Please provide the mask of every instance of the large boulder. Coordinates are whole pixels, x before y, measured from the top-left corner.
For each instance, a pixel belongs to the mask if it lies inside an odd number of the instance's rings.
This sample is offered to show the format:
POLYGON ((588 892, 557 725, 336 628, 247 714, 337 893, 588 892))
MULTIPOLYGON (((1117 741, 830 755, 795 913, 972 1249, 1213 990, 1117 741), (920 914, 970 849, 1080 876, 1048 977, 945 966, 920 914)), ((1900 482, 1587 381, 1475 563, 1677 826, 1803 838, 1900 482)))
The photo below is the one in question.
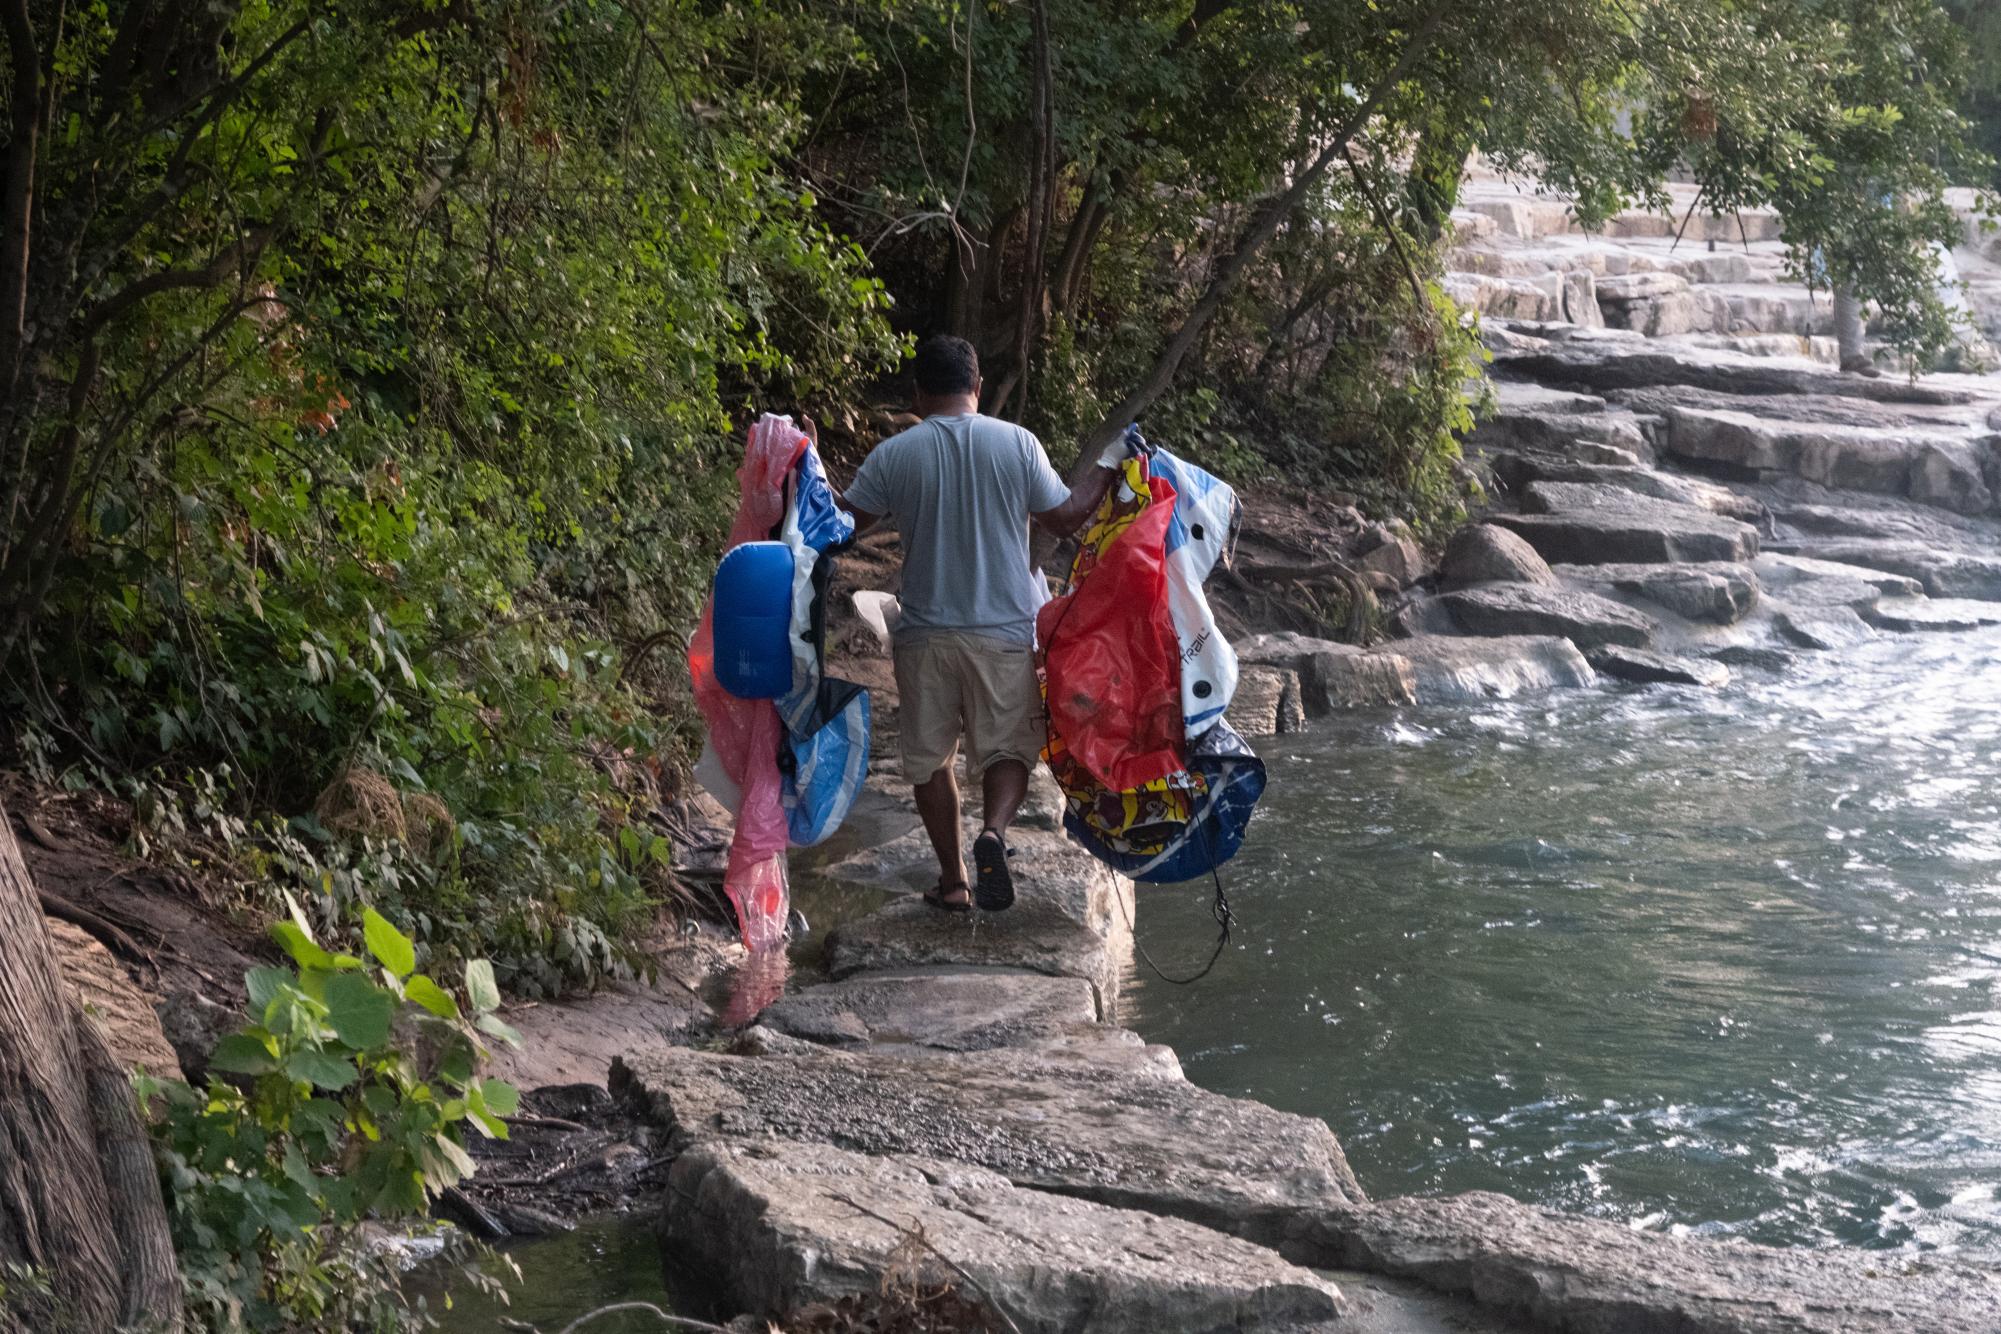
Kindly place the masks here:
POLYGON ((1819 650, 1833 650, 1846 648, 1873 638, 1875 633, 1854 608, 1842 605, 1777 606, 1773 614, 1774 625, 1786 640, 1800 647, 1819 650))
POLYGON ((1755 527, 1688 505, 1642 496, 1619 487, 1583 483, 1535 482, 1523 490, 1523 514, 1497 515, 1492 520, 1522 535, 1550 562, 1584 564, 1714 561, 1743 562, 1755 557, 1760 542, 1755 527))
POLYGON ((1927 1334, 1988 1334, 2001 1307, 2001 1271, 1935 1254, 1898 1263, 1882 1252, 1778 1248, 1677 1238, 1616 1222, 1559 1214, 1484 1192, 1437 1198, 1402 1198, 1364 1209, 1331 1209, 1302 1231, 1285 1253, 1303 1263, 1407 1276, 1441 1291, 1470 1295, 1486 1307, 1535 1329, 1594 1334, 1927 1334))
POLYGON ((669 1178, 662 1224, 667 1243, 698 1271, 721 1276, 736 1303, 764 1319, 779 1319, 808 1304, 876 1292, 893 1271, 934 1268, 972 1300, 984 1298, 1017 1329, 1145 1334, 1163 1330, 1285 1329, 1334 1320, 1342 1305, 1334 1285, 1281 1259, 1276 1252, 1189 1222, 1016 1187, 1004 1175, 927 1155, 862 1156, 820 1143, 759 1142, 698 1144, 676 1159, 669 1178))
POLYGON ((1463 630, 1477 636, 1545 635, 1563 637, 1586 649, 1608 644, 1642 647, 1651 641, 1655 627, 1647 617, 1629 607, 1589 592, 1552 586, 1521 583, 1500 583, 1455 590, 1442 594, 1439 599, 1463 630))
POLYGON ((1984 514, 1994 509, 1995 497, 1986 480, 1986 450, 1969 441, 1946 440, 1929 442, 1917 455, 1909 481, 1909 494, 1913 499, 1964 514, 1984 514))
POLYGON ((1750 612, 1758 598, 1759 582, 1751 567, 1742 564, 1717 562, 1686 565, 1633 565, 1561 566, 1556 572, 1569 581, 1611 589, 1656 604, 1688 620, 1723 625, 1734 625, 1750 612))
POLYGON ((1299 731, 1304 724, 1300 677, 1293 670, 1276 666, 1243 664, 1228 713, 1231 723, 1245 737, 1259 737, 1299 731))
POLYGON ((671 1132, 681 1148, 713 1141, 778 1138, 876 1155, 907 1154, 949 1159, 990 1171, 1017 1185, 1175 1217, 1274 1245, 1303 1211, 1364 1197, 1334 1136, 1323 1122, 1213 1093, 1182 1080, 1082 1063, 1055 1063, 1012 1051, 936 1060, 820 1050, 801 1055, 732 1056, 683 1048, 655 1047, 629 1054, 613 1071, 613 1092, 625 1094, 671 1132))
POLYGON ((1362 570, 1382 575, 1399 591, 1430 575, 1430 565, 1422 549, 1408 531, 1396 531, 1382 525, 1376 525, 1367 531, 1356 563, 1362 570))
POLYGON ((1548 564, 1525 539, 1505 528, 1485 523, 1466 525, 1455 531, 1447 543, 1440 569, 1442 583, 1448 589, 1493 582, 1514 582, 1553 584, 1555 579, 1548 564))
POLYGON ((1339 709, 1369 705, 1416 703, 1415 687, 1406 664, 1366 651, 1355 645, 1285 632, 1251 636, 1237 647, 1240 663, 1279 668, 1297 675, 1299 698, 1308 717, 1322 716, 1339 709))

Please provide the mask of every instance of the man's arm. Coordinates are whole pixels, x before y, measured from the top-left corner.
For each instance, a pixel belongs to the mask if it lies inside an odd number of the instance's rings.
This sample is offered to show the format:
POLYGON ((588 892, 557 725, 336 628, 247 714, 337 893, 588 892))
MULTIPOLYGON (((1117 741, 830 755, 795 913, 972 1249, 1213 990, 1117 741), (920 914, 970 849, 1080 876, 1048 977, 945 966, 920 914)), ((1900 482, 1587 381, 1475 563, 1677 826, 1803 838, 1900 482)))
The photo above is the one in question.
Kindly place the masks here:
MULTIPOLYGON (((1106 446, 1087 477, 1070 489, 1066 498, 1054 507, 1032 514, 1034 521, 1046 531, 1058 538, 1068 538, 1094 513, 1119 476, 1119 470, 1129 451, 1123 437, 1106 446)), ((1042 467, 1048 468, 1045 455, 1042 467)))
MULTIPOLYGON (((841 489, 834 487, 828 479, 836 504, 843 510, 852 516, 855 522, 855 536, 859 537, 879 522, 882 516, 865 511, 849 503, 841 489)), ((801 414, 800 428, 817 450, 818 444, 817 425, 810 416, 801 414)))
POLYGON ((1071 489, 1065 501, 1053 508, 1033 515, 1034 522, 1057 538, 1069 537, 1093 514, 1118 477, 1116 468, 1093 467, 1090 476, 1071 489))

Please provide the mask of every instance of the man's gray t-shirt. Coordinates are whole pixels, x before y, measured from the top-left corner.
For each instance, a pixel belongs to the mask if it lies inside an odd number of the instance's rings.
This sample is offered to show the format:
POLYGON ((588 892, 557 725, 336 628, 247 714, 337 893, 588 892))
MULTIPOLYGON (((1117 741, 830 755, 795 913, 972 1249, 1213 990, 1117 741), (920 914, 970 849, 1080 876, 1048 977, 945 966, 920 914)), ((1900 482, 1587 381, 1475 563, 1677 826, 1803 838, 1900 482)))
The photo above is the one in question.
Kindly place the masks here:
POLYGON ((1029 565, 1029 517, 1056 508, 1070 494, 1035 435, 1012 423, 976 414, 932 417, 874 447, 844 495, 849 505, 868 514, 895 517, 904 549, 899 639, 940 631, 982 634, 1022 644, 1032 643, 1034 614, 1046 600, 1046 590, 1029 565))

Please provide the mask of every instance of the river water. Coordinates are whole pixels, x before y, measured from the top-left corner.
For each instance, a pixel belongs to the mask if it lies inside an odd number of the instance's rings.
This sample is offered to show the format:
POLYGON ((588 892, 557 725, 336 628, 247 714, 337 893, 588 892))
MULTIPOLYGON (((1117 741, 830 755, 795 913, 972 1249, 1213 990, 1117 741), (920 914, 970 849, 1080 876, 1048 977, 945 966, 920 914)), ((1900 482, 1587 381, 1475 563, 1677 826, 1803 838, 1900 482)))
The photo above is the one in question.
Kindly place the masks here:
MULTIPOLYGON (((1787 1244, 1949 1248, 2001 1256, 2001 633, 1888 638, 1842 655, 1807 656, 1783 678, 1744 676, 1730 688, 1563 691, 1513 702, 1349 713, 1265 746, 1273 783, 1245 850, 1226 872, 1239 920, 1235 944, 1204 983, 1177 989, 1140 967, 1129 980, 1124 1021, 1176 1049, 1195 1083, 1328 1120, 1372 1195, 1483 1189, 1649 1228, 1787 1244)), ((1208 953, 1207 885, 1142 890, 1139 939, 1168 972, 1208 953)))

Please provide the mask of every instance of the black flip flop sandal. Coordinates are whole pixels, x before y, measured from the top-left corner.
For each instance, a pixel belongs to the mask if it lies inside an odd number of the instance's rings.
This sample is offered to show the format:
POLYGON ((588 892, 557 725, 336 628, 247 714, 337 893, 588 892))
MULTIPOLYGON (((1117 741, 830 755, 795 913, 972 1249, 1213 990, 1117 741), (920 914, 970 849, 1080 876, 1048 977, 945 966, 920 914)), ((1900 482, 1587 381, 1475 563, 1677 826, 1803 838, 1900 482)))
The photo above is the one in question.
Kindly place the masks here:
POLYGON ((923 892, 922 897, 925 903, 938 910, 953 913, 962 913, 971 911, 973 904, 970 898, 956 901, 945 896, 949 893, 958 892, 966 892, 968 887, 963 881, 947 886, 942 881, 923 892))
POLYGON ((982 832, 973 845, 973 856, 977 874, 972 893, 973 900, 983 911, 998 912, 1010 908, 1015 901, 1015 891, 1008 861, 1009 851, 1000 835, 991 829, 982 832))

